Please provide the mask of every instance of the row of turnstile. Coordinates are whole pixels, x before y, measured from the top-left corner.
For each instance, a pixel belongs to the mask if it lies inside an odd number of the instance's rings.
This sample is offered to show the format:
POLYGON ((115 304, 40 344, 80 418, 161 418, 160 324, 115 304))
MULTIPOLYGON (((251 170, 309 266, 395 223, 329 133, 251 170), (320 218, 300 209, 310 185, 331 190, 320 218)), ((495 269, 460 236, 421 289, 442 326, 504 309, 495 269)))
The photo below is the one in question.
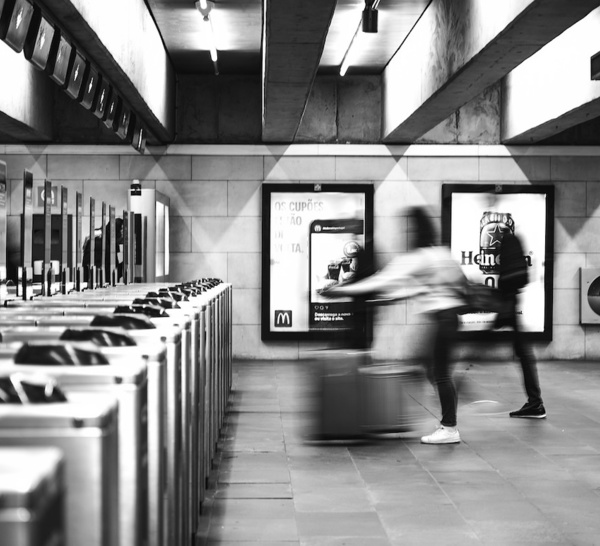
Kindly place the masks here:
POLYGON ((24 301, 13 299, 0 308, 0 546, 192 546, 225 413, 232 376, 231 328, 232 286, 217 279, 202 279, 171 286, 135 284, 24 301))

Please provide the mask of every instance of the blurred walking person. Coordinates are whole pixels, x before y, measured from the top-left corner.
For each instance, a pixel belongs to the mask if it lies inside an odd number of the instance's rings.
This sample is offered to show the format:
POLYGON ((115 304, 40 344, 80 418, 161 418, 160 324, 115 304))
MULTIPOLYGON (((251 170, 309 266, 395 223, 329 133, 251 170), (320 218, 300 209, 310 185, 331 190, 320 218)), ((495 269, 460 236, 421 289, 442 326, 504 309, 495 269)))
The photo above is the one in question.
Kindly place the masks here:
POLYGON ((441 407, 440 427, 431 434, 421 438, 421 442, 427 444, 444 444, 459 443, 461 439, 457 423, 457 392, 452 374, 453 370, 451 354, 459 325, 457 311, 465 305, 461 295, 465 280, 462 270, 452 257, 449 248, 438 244, 432 221, 423 207, 412 207, 407 212, 409 233, 415 234, 408 252, 397 256, 385 267, 371 276, 351 284, 334 286, 324 291, 324 295, 337 296, 376 295, 387 300, 399 300, 419 297, 423 311, 433 318, 435 332, 431 358, 431 377, 438 393, 441 407))
POLYGON ((524 258, 521 242, 511 229, 509 229, 503 233, 500 252, 500 267, 498 283, 498 287, 504 298, 507 308, 498 321, 497 326, 510 326, 514 332, 513 339, 514 350, 521 363, 524 387, 527 397, 527 402, 519 409, 510 413, 510 417, 517 418, 542 419, 546 417, 546 411, 543 403, 539 381, 536 361, 532 349, 526 341, 520 323, 520 318, 517 312, 518 295, 523 287, 527 285, 528 281, 527 265, 524 258))

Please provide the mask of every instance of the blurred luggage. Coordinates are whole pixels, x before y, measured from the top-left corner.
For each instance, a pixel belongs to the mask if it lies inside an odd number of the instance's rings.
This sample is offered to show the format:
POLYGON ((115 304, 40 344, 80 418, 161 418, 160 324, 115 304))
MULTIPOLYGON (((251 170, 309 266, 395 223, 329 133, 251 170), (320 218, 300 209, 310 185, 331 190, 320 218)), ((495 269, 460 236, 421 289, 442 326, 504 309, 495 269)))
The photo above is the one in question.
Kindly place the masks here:
POLYGON ((342 440, 357 439, 363 437, 363 431, 361 425, 360 402, 359 367, 363 365, 367 357, 365 351, 324 351, 318 356, 316 364, 315 403, 315 421, 311 437, 315 440, 342 440))
POLYGON ((314 440, 347 440, 364 438, 370 434, 401 433, 413 430, 427 417, 420 402, 425 378, 423 369, 419 366, 406 364, 372 363, 371 352, 367 350, 349 351, 322 351, 315 362, 316 378, 314 385, 314 422, 310 437, 314 440))
POLYGON ((423 407, 419 402, 423 390, 424 374, 422 368, 415 366, 389 363, 362 367, 359 371, 361 398, 362 427, 365 433, 396 433, 412 431, 424 417, 423 407))

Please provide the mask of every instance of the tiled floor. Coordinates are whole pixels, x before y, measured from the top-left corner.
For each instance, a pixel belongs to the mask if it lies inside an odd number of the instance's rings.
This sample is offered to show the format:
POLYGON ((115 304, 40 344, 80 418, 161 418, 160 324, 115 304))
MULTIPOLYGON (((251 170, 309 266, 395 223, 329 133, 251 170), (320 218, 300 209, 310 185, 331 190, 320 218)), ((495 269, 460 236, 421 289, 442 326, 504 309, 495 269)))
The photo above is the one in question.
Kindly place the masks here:
POLYGON ((242 361, 234 364, 233 389, 209 496, 204 504, 196 545, 335 546, 434 545, 439 546, 600 545, 600 363, 566 362, 540 362, 539 372, 548 418, 542 421, 509 419, 508 412, 524 403, 519 367, 514 363, 456 364, 455 377, 459 386, 459 422, 462 444, 438 446, 420 444, 420 435, 435 428, 439 405, 432 388, 426 384, 418 397, 419 425, 410 432, 355 441, 313 442, 307 435, 314 432, 311 395, 315 393, 315 364, 303 362, 275 361, 242 361))

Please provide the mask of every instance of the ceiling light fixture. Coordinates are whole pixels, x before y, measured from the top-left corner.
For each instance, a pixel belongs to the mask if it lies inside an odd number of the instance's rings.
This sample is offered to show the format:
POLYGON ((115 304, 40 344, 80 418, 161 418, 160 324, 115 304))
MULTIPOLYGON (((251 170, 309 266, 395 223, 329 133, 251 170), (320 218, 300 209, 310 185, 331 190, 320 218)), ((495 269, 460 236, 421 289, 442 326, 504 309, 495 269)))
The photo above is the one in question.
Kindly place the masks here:
POLYGON ((365 0, 365 7, 362 13, 360 22, 359 22, 342 60, 340 68, 340 76, 344 77, 350 64, 351 56, 350 54, 360 30, 364 33, 378 33, 378 14, 377 7, 380 1, 381 0, 365 0))
POLYGON ((202 16, 204 31, 206 34, 208 41, 211 59, 213 63, 215 74, 219 75, 218 62, 218 56, 216 46, 216 41, 211 19, 210 14, 215 4, 209 0, 199 0, 195 2, 195 6, 202 16))

